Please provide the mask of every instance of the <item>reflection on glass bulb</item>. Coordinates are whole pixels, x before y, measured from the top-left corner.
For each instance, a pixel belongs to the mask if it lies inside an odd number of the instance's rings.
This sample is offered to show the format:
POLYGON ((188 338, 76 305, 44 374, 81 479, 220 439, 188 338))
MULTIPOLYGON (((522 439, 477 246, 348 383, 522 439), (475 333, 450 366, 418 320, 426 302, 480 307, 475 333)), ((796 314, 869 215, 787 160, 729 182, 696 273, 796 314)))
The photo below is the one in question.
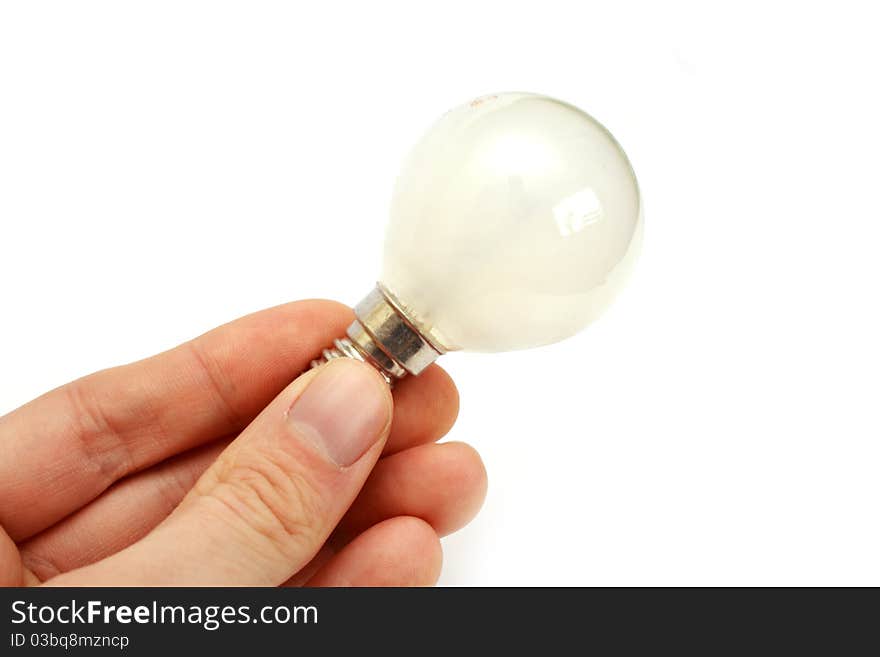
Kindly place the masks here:
POLYGON ((635 177, 625 153, 606 129, 578 108, 547 97, 518 92, 485 97, 446 113, 413 149, 399 176, 392 201, 381 284, 418 330, 441 350, 505 351, 552 343, 572 335, 596 318, 608 305, 627 277, 638 249, 642 228, 641 201, 635 177))
POLYGON ((602 214, 602 209, 600 201, 592 189, 586 188, 560 201, 553 209, 553 214, 561 237, 568 237, 582 230, 586 227, 600 219, 602 214))

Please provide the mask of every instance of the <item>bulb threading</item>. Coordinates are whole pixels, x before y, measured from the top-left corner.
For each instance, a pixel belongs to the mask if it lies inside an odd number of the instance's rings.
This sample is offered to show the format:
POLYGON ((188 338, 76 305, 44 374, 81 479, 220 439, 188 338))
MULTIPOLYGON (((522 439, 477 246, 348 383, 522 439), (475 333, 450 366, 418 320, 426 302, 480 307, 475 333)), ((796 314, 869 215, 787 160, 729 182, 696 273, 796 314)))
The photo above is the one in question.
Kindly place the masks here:
POLYGON ((334 341, 334 346, 323 350, 320 358, 311 361, 311 368, 315 368, 337 358, 350 358, 373 365, 386 381, 392 388, 396 378, 374 363, 348 338, 339 338, 334 341))
POLYGON ((390 299, 381 285, 377 285, 355 308, 356 320, 348 327, 346 337, 335 340, 333 347, 323 350, 321 358, 312 361, 312 368, 336 358, 343 357, 355 358, 371 365, 379 371, 390 385, 408 374, 417 375, 438 358, 443 352, 432 344, 406 315, 399 305, 390 299))

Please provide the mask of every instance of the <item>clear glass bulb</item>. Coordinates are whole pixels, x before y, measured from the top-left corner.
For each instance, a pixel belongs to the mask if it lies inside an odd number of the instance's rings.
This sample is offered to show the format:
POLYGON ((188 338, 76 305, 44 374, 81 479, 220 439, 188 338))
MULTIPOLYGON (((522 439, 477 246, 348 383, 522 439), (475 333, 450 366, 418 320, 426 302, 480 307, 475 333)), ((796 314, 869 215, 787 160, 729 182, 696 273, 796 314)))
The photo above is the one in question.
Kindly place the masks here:
POLYGON ((593 118, 571 105, 543 96, 521 92, 487 96, 447 112, 426 134, 408 156, 395 186, 385 246, 381 283, 413 323, 433 343, 445 350, 500 351, 522 349, 552 343, 573 335, 601 314, 622 286, 637 254, 643 224, 639 190, 630 162, 612 135, 593 118))

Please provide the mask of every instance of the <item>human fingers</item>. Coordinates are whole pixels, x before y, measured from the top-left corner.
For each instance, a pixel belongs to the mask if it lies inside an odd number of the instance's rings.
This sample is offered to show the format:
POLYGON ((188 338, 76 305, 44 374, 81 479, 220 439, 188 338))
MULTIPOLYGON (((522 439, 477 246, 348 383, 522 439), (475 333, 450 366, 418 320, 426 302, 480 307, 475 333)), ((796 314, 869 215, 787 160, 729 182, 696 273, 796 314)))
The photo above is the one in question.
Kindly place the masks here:
POLYGON ((181 454, 117 482, 96 499, 62 520, 19 545, 23 564, 42 582, 60 574, 98 561, 120 551, 144 537, 171 513, 230 442, 231 438, 216 441, 181 454))
POLYGON ((411 517, 395 517, 374 525, 358 536, 327 561, 305 585, 319 587, 380 586, 429 586, 435 584, 439 576, 442 563, 442 551, 439 539, 432 527, 422 520, 411 517))
POLYGON ((341 358, 304 375, 279 395, 217 459, 170 517, 142 540, 108 558, 49 580, 52 585, 278 585, 310 561, 351 504, 380 455, 390 427, 392 404, 390 392, 378 373, 368 365, 341 358))
POLYGON ((394 389, 395 415, 385 453, 394 453, 418 445, 434 442, 443 437, 452 427, 457 417, 459 408, 459 396, 455 385, 451 378, 440 366, 433 364, 416 377, 407 376, 396 384, 394 389))
POLYGON ((309 361, 331 338, 343 332, 352 315, 349 308, 329 301, 301 301, 259 312, 229 323, 169 351, 135 363, 98 372, 61 387, 0 418, 0 522, 17 542, 35 534, 96 497, 117 479, 200 444, 240 431, 263 407, 308 366, 309 361))
POLYGON ((476 515, 485 497, 487 486, 486 470, 477 452, 465 443, 452 442, 417 446, 387 457, 381 460, 337 530, 343 541, 386 519, 398 516, 415 516, 428 522, 441 537, 463 527, 476 515))
MULTIPOLYGON (((118 483, 96 500, 61 522, 34 537, 20 546, 24 565, 43 581, 62 573, 99 561, 127 547, 146 535, 172 512, 203 473, 216 459, 229 441, 219 441, 186 453, 118 483)), ((402 515, 416 515, 427 520, 443 534, 462 526, 472 517, 484 496, 486 485, 485 471, 476 452, 457 442, 409 450, 382 458, 372 472, 365 487, 346 514, 337 530, 336 549, 341 546, 342 534, 350 537, 385 519, 402 515)))
MULTIPOLYGON (((266 310, 229 323, 177 348, 144 361, 100 372, 57 389, 0 419, 0 519, 17 541, 27 539, 93 500, 117 480, 222 435, 238 432, 291 380, 307 366, 310 359, 351 321, 351 311, 343 305, 324 301, 303 301, 266 310)), ((439 367, 433 366, 416 379, 402 381, 395 390, 396 410, 386 450, 393 451, 442 437, 454 421, 459 400, 452 380, 439 367)))

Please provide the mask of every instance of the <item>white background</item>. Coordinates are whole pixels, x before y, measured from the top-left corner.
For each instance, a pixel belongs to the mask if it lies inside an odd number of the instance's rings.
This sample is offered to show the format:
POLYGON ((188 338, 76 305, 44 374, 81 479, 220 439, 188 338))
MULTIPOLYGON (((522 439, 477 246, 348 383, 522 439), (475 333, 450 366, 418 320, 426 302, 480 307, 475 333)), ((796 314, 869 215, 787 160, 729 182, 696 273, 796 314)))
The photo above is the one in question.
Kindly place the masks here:
POLYGON ((878 23, 866 3, 789 4, 605 2, 445 2, 440 3, 8 2, 0 7, 0 289, 2 293, 0 413, 86 372, 150 355, 249 311, 303 297, 325 296, 355 303, 378 275, 383 227, 396 170, 409 145, 447 108, 488 92, 529 89, 579 104, 608 126, 628 151, 642 186, 647 217, 643 256, 629 287, 608 314, 578 337, 549 348, 501 355, 450 355, 442 362, 459 383, 463 410, 451 437, 477 445, 488 467, 491 491, 475 523, 445 541, 444 584, 683 585, 880 584, 879 259, 878 23))

